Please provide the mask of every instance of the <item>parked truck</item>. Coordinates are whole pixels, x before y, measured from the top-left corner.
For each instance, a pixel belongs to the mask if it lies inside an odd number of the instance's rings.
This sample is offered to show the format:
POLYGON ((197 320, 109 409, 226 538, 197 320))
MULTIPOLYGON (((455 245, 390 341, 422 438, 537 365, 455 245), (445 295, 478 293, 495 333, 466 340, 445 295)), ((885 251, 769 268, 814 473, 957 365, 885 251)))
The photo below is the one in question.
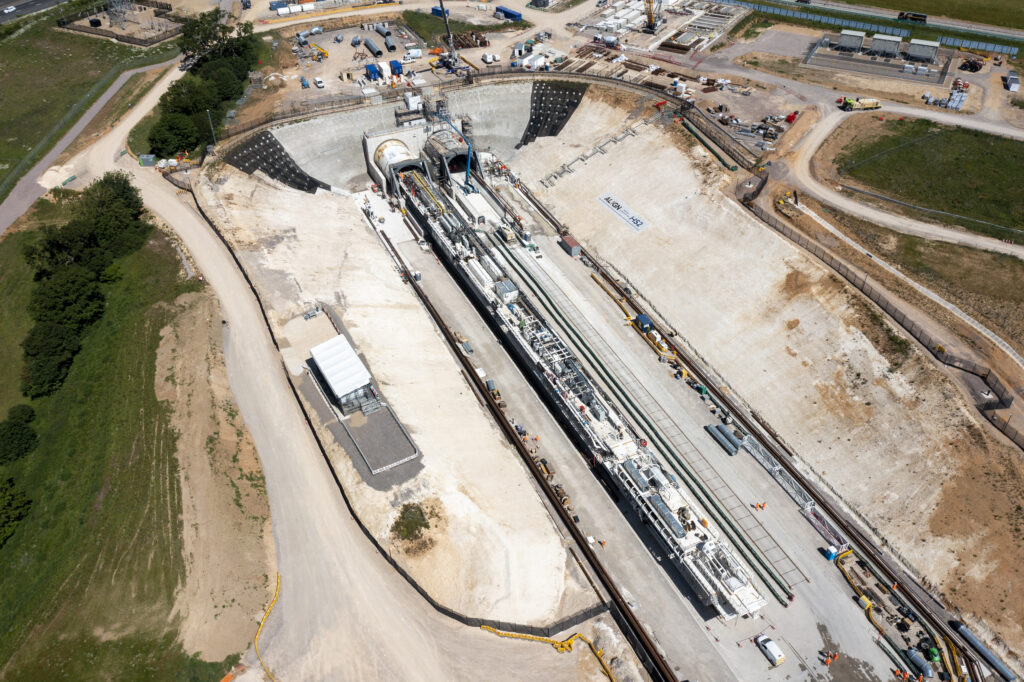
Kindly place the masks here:
POLYGON ((876 110, 881 108, 881 104, 878 99, 870 98, 857 98, 845 97, 842 101, 840 108, 845 111, 866 110, 876 110))

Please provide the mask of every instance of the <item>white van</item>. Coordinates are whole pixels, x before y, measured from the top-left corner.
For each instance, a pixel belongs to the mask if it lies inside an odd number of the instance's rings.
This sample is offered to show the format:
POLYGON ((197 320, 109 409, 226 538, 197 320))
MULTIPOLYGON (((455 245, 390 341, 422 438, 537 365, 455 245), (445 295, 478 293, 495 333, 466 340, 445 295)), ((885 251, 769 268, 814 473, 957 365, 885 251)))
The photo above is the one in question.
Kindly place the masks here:
POLYGON ((780 647, 771 639, 764 635, 760 635, 754 640, 761 651, 773 666, 779 666, 785 661, 785 657, 780 647))
POLYGON ((314 85, 318 88, 324 88, 325 84, 322 78, 320 77, 316 77, 312 80, 314 81, 314 85))

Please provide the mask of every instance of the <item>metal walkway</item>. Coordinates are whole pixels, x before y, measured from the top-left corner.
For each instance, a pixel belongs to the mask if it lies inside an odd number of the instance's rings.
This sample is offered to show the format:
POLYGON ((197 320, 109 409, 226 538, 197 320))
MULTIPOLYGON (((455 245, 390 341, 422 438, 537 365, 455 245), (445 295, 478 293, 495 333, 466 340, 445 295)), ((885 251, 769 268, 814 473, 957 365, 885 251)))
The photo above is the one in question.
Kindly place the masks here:
MULTIPOLYGON (((789 587, 805 581, 806 577, 751 512, 749 505, 741 501, 730 487, 627 366, 531 255, 523 256, 520 250, 518 261, 525 266, 565 317, 585 339, 604 364, 664 437, 670 442, 674 453, 662 452, 662 458, 680 475, 675 459, 681 458, 689 470, 717 500, 789 587)), ((566 340, 573 345, 577 345, 572 334, 566 334, 566 340)))

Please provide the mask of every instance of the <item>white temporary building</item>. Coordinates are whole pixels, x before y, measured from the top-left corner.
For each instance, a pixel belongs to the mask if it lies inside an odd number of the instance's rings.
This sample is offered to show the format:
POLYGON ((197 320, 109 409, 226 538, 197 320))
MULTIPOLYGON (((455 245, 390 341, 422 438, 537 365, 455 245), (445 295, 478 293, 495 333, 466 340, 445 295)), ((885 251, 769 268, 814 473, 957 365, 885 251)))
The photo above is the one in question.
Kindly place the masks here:
POLYGON ((358 390, 371 383, 371 375, 347 339, 342 333, 312 348, 310 352, 313 360, 336 400, 341 401, 343 397, 358 390))

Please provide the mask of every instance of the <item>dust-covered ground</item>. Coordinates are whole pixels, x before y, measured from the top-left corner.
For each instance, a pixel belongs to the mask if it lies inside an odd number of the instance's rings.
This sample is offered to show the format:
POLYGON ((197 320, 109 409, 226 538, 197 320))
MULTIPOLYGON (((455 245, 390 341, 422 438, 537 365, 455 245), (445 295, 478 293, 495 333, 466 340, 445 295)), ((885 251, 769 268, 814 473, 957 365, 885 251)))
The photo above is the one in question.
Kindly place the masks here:
MULTIPOLYGON (((422 468, 410 479, 380 490, 364 482, 350 456, 322 427, 321 437, 359 518, 403 566, 438 602, 467 615, 532 624, 547 624, 592 604, 595 596, 569 554, 530 477, 472 391, 438 331, 410 288, 403 283, 380 241, 360 213, 354 197, 320 192, 316 196, 285 188, 259 174, 250 177, 223 165, 203 174, 196 191, 211 216, 227 234, 259 290, 281 341, 285 362, 296 383, 306 379, 302 366, 310 347, 333 336, 331 328, 313 335, 301 315, 319 301, 335 309, 390 405, 419 448, 422 468), (391 527, 405 503, 417 503, 429 509, 432 522, 422 544, 412 548, 393 541, 391 527)), ((318 395, 307 399, 315 420, 331 419, 317 413, 318 395)))
POLYGON ((173 411, 172 424, 178 434, 178 475, 180 479, 185 580, 176 593, 174 610, 180 617, 179 636, 186 651, 214 662, 246 649, 274 589, 276 571, 269 511, 262 472, 253 443, 237 409, 228 384, 223 356, 220 308, 214 293, 206 289, 182 295, 174 303, 174 321, 162 330, 156 361, 155 388, 158 399, 168 402, 173 411))
POLYGON ((549 190, 532 179, 544 177, 627 119, 632 109, 588 96, 558 138, 544 138, 506 159, 514 170, 589 249, 620 271, 715 369, 731 387, 781 433, 812 471, 876 530, 917 573, 938 587, 953 605, 985 619, 1014 650, 1024 650, 1024 602, 1011 596, 1024 590, 1024 579, 1016 556, 1024 547, 1024 512, 1013 502, 1024 485, 1019 452, 989 435, 955 386, 925 355, 893 329, 855 291, 727 198, 727 180, 701 149, 668 143, 658 127, 647 127, 565 175, 549 190), (608 191, 649 224, 637 233, 596 200, 608 191))

